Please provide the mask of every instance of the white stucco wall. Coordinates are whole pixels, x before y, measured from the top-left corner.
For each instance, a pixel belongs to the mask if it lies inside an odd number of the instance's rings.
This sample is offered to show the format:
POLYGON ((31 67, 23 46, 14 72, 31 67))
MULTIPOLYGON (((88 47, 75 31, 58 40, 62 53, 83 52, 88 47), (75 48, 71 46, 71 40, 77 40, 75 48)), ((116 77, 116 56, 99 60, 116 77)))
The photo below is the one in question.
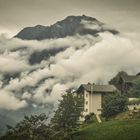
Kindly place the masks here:
POLYGON ((84 116, 90 113, 89 110, 89 101, 90 97, 88 92, 86 91, 84 91, 84 116), (88 104, 85 103, 88 102, 88 104))
POLYGON ((94 112, 96 114, 101 114, 101 111, 98 111, 102 109, 101 108, 102 94, 100 93, 90 93, 86 91, 84 93, 84 114, 83 112, 84 116, 90 113, 94 112))
POLYGON ((96 114, 101 114, 101 99, 102 101, 101 96, 103 96, 99 93, 92 93, 94 94, 89 94, 91 95, 91 99, 90 104, 91 102, 90 107, 90 112, 94 112, 96 114), (99 110, 100 110, 100 111, 99 112, 99 110))
POLYGON ((128 105, 128 109, 130 110, 134 110, 134 108, 139 109, 140 109, 140 104, 136 104, 134 105, 128 105))

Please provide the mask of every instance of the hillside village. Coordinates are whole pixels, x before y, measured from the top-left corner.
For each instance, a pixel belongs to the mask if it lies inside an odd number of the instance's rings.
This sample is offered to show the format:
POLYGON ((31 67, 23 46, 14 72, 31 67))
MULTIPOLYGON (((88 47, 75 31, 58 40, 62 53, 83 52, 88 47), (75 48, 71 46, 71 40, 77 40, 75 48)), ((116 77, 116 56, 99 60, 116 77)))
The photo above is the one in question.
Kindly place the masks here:
POLYGON ((96 114, 97 115, 101 115, 102 113, 102 111, 103 97, 109 94, 115 94, 115 90, 116 92, 117 90, 121 92, 121 94, 125 94, 128 98, 129 102, 128 104, 128 108, 129 110, 140 109, 140 96, 138 95, 129 94, 129 92, 131 89, 131 88, 135 86, 137 80, 140 80, 140 76, 139 72, 137 75, 129 75, 125 72, 119 72, 114 78, 110 80, 108 85, 97 85, 93 83, 93 84, 90 83, 86 84, 82 84, 77 90, 77 94, 82 94, 82 95, 84 98, 84 110, 83 115, 84 117, 89 114, 92 113, 96 114))

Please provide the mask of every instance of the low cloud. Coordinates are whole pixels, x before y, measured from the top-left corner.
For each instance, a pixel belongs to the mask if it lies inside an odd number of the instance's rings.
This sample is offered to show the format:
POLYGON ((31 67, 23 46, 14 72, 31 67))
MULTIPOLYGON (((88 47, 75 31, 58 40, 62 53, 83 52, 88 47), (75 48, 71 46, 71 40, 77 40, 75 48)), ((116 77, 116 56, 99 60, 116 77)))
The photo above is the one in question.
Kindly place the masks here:
POLYGON ((21 100, 17 98, 13 95, 14 94, 3 90, 0 90, 0 109, 15 110, 26 107, 27 106, 27 102, 25 100, 21 100))
POLYGON ((0 61, 1 59, 0 64, 0 72, 3 73, 16 73, 28 70, 32 69, 31 68, 25 60, 20 59, 20 56, 16 53, 12 53, 8 54, 5 52, 4 54, 0 55, 0 61))
POLYGON ((35 104, 37 105, 50 103, 54 104, 59 100, 66 89, 71 88, 78 88, 79 85, 83 83, 93 82, 99 84, 104 84, 106 83, 121 70, 127 71, 131 74, 135 74, 139 72, 140 68, 140 47, 139 49, 140 42, 137 40, 131 40, 121 35, 114 35, 108 32, 103 32, 105 33, 100 33, 98 37, 94 37, 90 35, 81 36, 77 35, 72 37, 68 37, 60 39, 54 39, 39 41, 25 41, 18 39, 7 39, 4 37, 0 37, 0 60, 1 58, 0 67, 1 67, 0 72, 1 85, 0 96, 0 108, 11 110, 19 109, 25 107, 29 104, 35 104), (53 49, 65 48, 65 49, 47 58, 42 58, 40 63, 31 65, 29 62, 29 59, 32 53, 46 50, 50 51, 48 50, 53 49), (4 75, 10 73, 19 73, 19 75, 10 79, 6 84, 4 75))

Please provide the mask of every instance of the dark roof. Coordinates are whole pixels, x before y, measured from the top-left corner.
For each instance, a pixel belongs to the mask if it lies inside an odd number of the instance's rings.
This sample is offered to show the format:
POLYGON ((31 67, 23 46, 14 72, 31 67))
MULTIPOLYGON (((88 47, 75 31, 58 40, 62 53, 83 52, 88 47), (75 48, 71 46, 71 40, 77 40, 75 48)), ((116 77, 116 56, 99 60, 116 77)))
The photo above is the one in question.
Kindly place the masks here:
POLYGON ((124 76, 125 75, 121 76, 123 79, 124 80, 127 82, 132 82, 137 79, 140 78, 140 76, 136 75, 126 75, 124 76))
POLYGON ((83 89, 87 91, 91 92, 91 90, 94 92, 102 92, 103 93, 112 92, 116 90, 115 86, 111 85, 102 85, 88 84, 83 84, 78 88, 77 92, 81 91, 83 89))
POLYGON ((136 74, 138 75, 136 76, 140 76, 140 72, 136 74))

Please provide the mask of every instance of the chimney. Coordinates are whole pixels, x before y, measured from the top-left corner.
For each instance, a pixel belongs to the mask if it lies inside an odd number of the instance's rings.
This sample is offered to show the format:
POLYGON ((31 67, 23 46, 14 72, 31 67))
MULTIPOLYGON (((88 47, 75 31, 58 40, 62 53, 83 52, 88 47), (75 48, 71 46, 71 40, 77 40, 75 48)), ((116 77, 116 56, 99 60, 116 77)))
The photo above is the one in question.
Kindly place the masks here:
POLYGON ((88 81, 88 85, 91 85, 90 81, 89 83, 88 81))

